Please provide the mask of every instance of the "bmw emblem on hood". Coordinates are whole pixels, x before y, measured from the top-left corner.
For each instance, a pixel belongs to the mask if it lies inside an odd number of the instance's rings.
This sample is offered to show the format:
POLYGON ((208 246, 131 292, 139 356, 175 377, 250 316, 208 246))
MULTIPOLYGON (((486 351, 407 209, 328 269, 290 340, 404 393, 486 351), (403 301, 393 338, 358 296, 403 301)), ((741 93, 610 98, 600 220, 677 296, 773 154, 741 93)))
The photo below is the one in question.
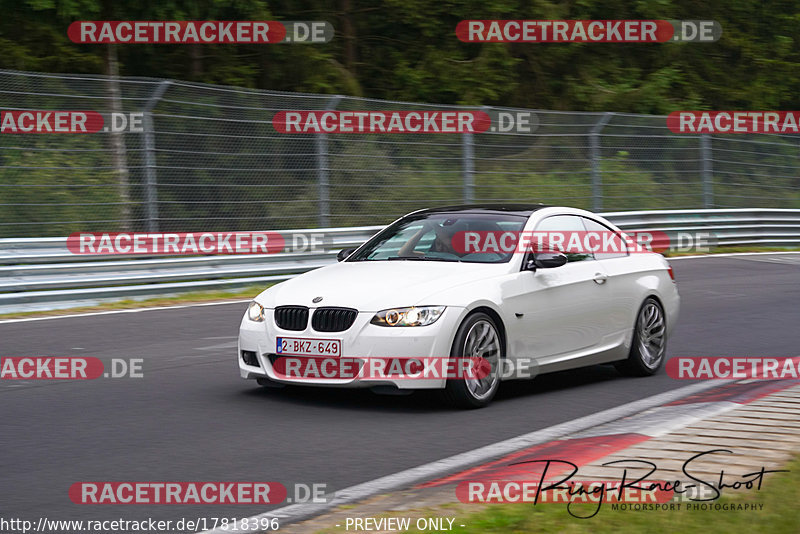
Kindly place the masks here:
POLYGON ((314 303, 318 303, 322 301, 323 299, 323 297, 319 296, 312 299, 313 304, 314 303))

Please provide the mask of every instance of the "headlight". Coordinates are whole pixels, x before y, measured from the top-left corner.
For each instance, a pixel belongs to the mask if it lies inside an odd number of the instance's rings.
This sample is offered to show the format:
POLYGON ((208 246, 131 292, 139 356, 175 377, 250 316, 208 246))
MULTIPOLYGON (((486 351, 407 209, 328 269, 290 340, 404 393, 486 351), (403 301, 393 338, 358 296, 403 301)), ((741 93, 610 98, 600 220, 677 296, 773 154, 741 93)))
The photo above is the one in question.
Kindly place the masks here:
POLYGON ((410 307, 396 308, 379 311, 372 319, 370 323, 381 326, 426 326, 434 323, 442 314, 446 306, 420 306, 418 307, 410 307))
POLYGON ((259 304, 255 301, 252 301, 249 306, 248 311, 248 317, 251 321, 260 322, 264 321, 264 308, 259 304))

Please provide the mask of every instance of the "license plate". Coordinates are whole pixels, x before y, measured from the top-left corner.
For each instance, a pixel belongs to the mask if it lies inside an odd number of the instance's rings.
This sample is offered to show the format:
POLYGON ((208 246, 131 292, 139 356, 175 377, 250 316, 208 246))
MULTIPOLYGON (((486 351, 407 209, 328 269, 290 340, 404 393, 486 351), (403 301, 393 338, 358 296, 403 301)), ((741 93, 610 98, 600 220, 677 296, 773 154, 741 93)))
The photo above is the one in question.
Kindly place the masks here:
POLYGON ((322 356, 339 357, 341 354, 341 340, 333 339, 314 339, 300 338, 278 337, 276 344, 276 353, 280 355, 313 356, 322 356))

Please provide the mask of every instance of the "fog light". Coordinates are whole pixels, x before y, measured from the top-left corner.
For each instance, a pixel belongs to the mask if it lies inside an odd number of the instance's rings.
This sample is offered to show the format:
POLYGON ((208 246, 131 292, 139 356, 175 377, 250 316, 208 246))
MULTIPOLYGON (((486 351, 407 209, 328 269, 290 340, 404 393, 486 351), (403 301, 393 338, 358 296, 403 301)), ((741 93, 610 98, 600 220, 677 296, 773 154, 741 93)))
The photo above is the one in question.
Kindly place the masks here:
POLYGON ((256 353, 256 352, 252 351, 242 350, 241 353, 241 358, 245 364, 251 366, 260 367, 256 353))

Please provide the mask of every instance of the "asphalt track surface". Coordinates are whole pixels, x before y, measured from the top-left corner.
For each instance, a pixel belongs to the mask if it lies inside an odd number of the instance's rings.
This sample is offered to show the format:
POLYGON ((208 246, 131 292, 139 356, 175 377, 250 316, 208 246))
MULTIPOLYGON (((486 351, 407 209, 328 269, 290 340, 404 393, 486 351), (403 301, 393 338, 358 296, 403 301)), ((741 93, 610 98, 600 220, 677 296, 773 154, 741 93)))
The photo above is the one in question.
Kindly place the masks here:
MULTIPOLYGON (((459 412, 442 406, 432 393, 396 397, 378 396, 367 391, 306 388, 266 390, 239 378, 234 347, 244 303, 0 324, 0 356, 92 356, 102 358, 144 358, 142 379, 99 379, 88 381, 0 381, 0 517, 30 519, 172 519, 206 517, 244 517, 270 510, 270 506, 80 505, 71 502, 66 491, 77 481, 278 481, 289 487, 296 483, 325 483, 332 491, 686 385, 661 372, 652 378, 621 378, 611 366, 597 366, 504 385, 490 408, 459 412)), ((669 342, 668 356, 788 356, 800 354, 800 254, 686 259, 673 262, 682 298, 681 318, 669 342)))

